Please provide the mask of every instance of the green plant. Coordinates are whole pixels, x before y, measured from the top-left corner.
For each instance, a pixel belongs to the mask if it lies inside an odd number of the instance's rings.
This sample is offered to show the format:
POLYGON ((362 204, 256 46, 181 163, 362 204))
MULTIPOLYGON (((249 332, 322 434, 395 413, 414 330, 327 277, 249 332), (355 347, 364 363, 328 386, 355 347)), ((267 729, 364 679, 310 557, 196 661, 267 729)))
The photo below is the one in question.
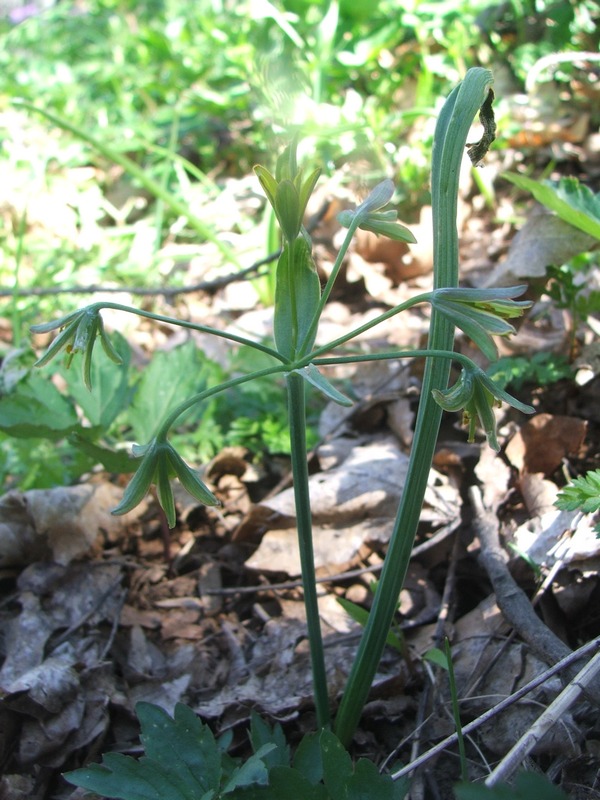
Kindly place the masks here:
MULTIPOLYGON (((112 359, 102 350, 88 363, 88 377, 62 364, 59 373, 64 385, 60 393, 54 384, 50 367, 33 369, 34 353, 24 348, 8 352, 0 369, 0 483, 25 490, 73 483, 99 463, 111 473, 130 473, 136 464, 122 444, 127 441, 146 441, 153 435, 152 421, 164 415, 173 403, 173 390, 192 393, 223 381, 227 375, 249 367, 259 369, 265 366, 265 355, 241 347, 223 366, 206 358, 191 341, 167 351, 157 351, 142 370, 132 367, 130 347, 122 336, 115 334, 112 339, 116 353, 121 361, 121 370, 115 370, 112 359), (95 388, 91 394, 87 388, 85 379, 95 388)), ((281 385, 273 380, 242 384, 237 393, 228 393, 219 403, 215 400, 181 418, 173 432, 172 440, 181 456, 192 461, 208 461, 225 446, 242 445, 258 458, 267 453, 289 454, 289 436, 286 423, 286 407, 281 385)), ((309 446, 317 442, 316 424, 308 428, 309 446)))
POLYGON ((107 353, 116 356, 100 322, 103 308, 128 312, 212 334, 248 347, 267 357, 271 365, 208 387, 175 404, 175 390, 171 391, 173 404, 159 417, 144 446, 134 446, 137 470, 114 513, 125 513, 139 503, 154 482, 170 527, 177 520, 170 478, 175 473, 188 491, 203 503, 216 505, 217 499, 179 455, 171 439, 171 430, 180 418, 223 392, 237 391, 247 382, 282 374, 286 382, 297 522, 318 728, 322 731, 332 725, 317 601, 312 538, 306 438, 306 389, 315 388, 330 400, 349 406, 352 402, 329 382, 321 370, 332 364, 419 357, 427 359, 407 479, 378 589, 333 727, 341 745, 349 745, 384 648, 414 541, 443 409, 463 412, 471 441, 480 423, 492 448, 499 449, 493 405, 503 401, 528 414, 533 411, 500 388, 466 356, 453 352, 454 326, 460 327, 490 360, 498 357, 492 335, 509 335, 515 330, 507 320, 523 313, 530 303, 516 300, 525 287, 494 289, 458 289, 458 248, 456 224, 458 170, 473 117, 479 110, 485 132, 482 142, 469 146, 469 155, 478 163, 494 136, 490 71, 475 67, 451 93, 440 113, 434 143, 432 177, 434 241, 434 289, 395 307, 367 323, 322 346, 315 348, 316 329, 353 235, 359 227, 399 240, 412 241, 411 233, 397 222, 396 211, 386 208, 395 190, 392 181, 383 180, 355 210, 342 212, 338 220, 348 229, 325 288, 321 289, 313 259, 311 241, 302 223, 306 206, 320 174, 317 169, 305 174, 297 165, 295 140, 281 154, 274 175, 262 166, 255 170, 279 224, 284 245, 277 265, 274 316, 274 346, 250 340, 199 324, 180 321, 110 302, 98 302, 56 321, 32 327, 35 332, 61 331, 39 363, 44 364, 64 349, 70 362, 77 353, 83 356, 83 381, 90 385, 92 350, 99 335, 107 353), (406 309, 423 302, 431 304, 432 314, 428 348, 421 350, 336 356, 336 349, 347 345, 358 335, 406 309), (461 374, 455 386, 447 386, 451 361, 461 364, 461 374))
POLYGON ((522 772, 517 776, 513 785, 505 784, 500 784, 490 787, 479 784, 463 784, 455 787, 456 800, 529 800, 534 797, 538 800, 567 800, 567 797, 563 791, 549 781, 545 776, 532 772, 522 772))
POLYGON ((425 654, 424 658, 441 667, 448 673, 448 677, 453 716, 455 725, 461 766, 461 779, 466 782, 468 779, 468 772, 465 745, 460 714, 458 693, 457 689, 449 639, 446 636, 444 652, 438 648, 432 648, 425 654))
MULTIPOLYGON (((508 172, 503 176, 520 188, 531 193, 536 200, 554 213, 561 219, 589 236, 589 250, 591 251, 600 239, 600 193, 596 193, 573 177, 564 177, 557 181, 537 181, 522 175, 508 172)), ((586 277, 597 264, 597 253, 586 252, 575 255, 566 264, 552 264, 548 266, 546 276, 548 284, 546 291, 557 307, 568 310, 571 316, 571 356, 575 349, 575 338, 581 323, 586 321, 592 314, 600 312, 600 291, 587 288, 586 277)))
POLYGON ((546 386, 565 378, 571 377, 573 373, 573 367, 565 356, 546 351, 539 351, 527 358, 520 356, 509 356, 500 358, 488 368, 487 373, 495 383, 503 388, 510 387, 515 390, 520 390, 525 384, 529 383, 539 386, 546 386))
MULTIPOLYGON (((590 514, 595 513, 600 510, 600 470, 596 469, 588 472, 585 475, 575 478, 560 491, 554 506, 561 510, 572 511, 578 510, 585 514, 590 514)), ((594 529, 600 537, 600 523, 597 523, 594 529)))
POLYGON ((251 718, 250 741, 254 752, 246 761, 226 754, 232 739, 231 733, 216 740, 208 727, 185 705, 177 705, 172 719, 162 708, 146 703, 137 703, 136 710, 142 729, 141 738, 146 753, 139 761, 116 753, 105 755, 102 765, 94 764, 64 775, 70 782, 107 797, 125 800, 216 800, 225 797, 231 800, 280 800, 284 797, 293 797, 299 800, 402 800, 408 788, 405 781, 393 781, 390 776, 380 774, 372 761, 362 758, 355 765, 337 738, 329 731, 306 735, 298 745, 293 760, 280 725, 271 728, 254 713, 251 718))

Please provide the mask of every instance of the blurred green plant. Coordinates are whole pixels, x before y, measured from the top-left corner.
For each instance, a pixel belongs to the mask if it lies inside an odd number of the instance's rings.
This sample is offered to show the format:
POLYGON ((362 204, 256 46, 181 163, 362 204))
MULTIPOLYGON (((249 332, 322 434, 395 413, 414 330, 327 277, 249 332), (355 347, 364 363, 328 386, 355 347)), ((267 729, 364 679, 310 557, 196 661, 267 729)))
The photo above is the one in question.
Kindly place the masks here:
MULTIPOLYGON (((588 471, 585 475, 575 478, 559 492, 555 505, 559 510, 574 511, 578 510, 585 514, 592 514, 600 511, 600 469, 588 471)), ((600 521, 594 529, 600 537, 600 521)))
MULTIPOLYGON (((0 372, 0 484, 6 487, 17 486, 22 490, 71 484, 99 463, 112 473, 127 473, 135 469, 135 464, 124 447, 126 441, 149 441, 154 434, 157 421, 173 406, 175 392, 199 392, 211 385, 222 383, 227 376, 250 364, 257 370, 267 362, 261 354, 241 348, 224 366, 206 358, 191 341, 168 351, 157 351, 143 369, 131 366, 131 350, 123 337, 115 333, 110 337, 121 362, 121 370, 115 370, 112 359, 102 350, 94 354, 88 376, 62 365, 58 370, 63 386, 60 393, 51 378, 56 368, 33 369, 34 355, 29 349, 14 350, 5 356, 0 372), (86 381, 93 386, 93 393, 87 390, 86 381)), ((181 418, 173 433, 172 442, 184 458, 192 463, 208 461, 225 447, 239 445, 247 448, 252 456, 259 459, 267 454, 290 454, 285 402, 278 382, 259 380, 241 386, 237 392, 226 393, 218 402, 213 399, 181 418)), ((308 434, 309 447, 317 442, 318 395, 311 398, 308 434)))
POLYGON ((600 289, 590 289, 587 278, 599 264, 597 244, 600 240, 600 193, 595 193, 574 177, 564 177, 557 181, 537 181, 519 174, 505 173, 504 177, 520 188, 531 193, 537 201, 553 212, 561 219, 589 236, 589 251, 577 254, 565 264, 552 264, 548 266, 546 276, 548 283, 545 291, 558 308, 567 310, 570 314, 570 355, 575 355, 577 333, 590 316, 600 313, 600 289))
POLYGON ((565 356, 547 351, 539 351, 534 353, 530 357, 518 356, 510 356, 502 357, 488 367, 486 371, 490 378, 499 386, 503 388, 510 387, 518 392, 527 383, 537 386, 547 386, 562 379, 573 377, 574 367, 565 356))

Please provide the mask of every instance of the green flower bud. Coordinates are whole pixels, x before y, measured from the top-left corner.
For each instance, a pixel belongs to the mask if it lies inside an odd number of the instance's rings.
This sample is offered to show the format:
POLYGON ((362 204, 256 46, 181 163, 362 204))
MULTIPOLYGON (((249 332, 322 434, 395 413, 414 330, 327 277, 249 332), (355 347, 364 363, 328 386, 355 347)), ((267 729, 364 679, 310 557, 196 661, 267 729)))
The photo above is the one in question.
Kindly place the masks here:
POLYGON ((525 285, 494 289, 470 289, 466 288, 440 289, 433 292, 431 298, 431 305, 450 320, 470 338, 488 359, 495 361, 498 357, 498 351, 491 335, 507 336, 515 333, 515 328, 505 320, 521 316, 532 304, 528 301, 515 301, 511 298, 520 296, 526 289, 525 285))
POLYGON ((344 210, 338 214, 337 218, 341 225, 348 228, 359 219, 358 227, 364 230, 373 232, 378 235, 382 235, 395 240, 409 242, 416 242, 414 236, 408 228, 397 222, 397 214, 394 210, 382 211, 377 210, 386 205, 392 198, 394 191, 394 185, 391 180, 386 179, 375 187, 363 203, 354 210, 344 210))
POLYGON ((497 452, 500 448, 497 440, 496 429, 496 420, 493 411, 493 406, 504 401, 521 412, 529 414, 534 412, 533 407, 522 403, 497 386, 485 372, 474 364, 462 368, 460 376, 454 385, 445 390, 433 390, 432 394, 435 400, 444 410, 453 412, 463 409, 463 423, 469 427, 469 434, 468 441, 473 443, 478 421, 483 429, 489 444, 497 452))
POLYGON ((122 515, 132 510, 144 499, 152 484, 156 485, 159 502, 166 516, 169 527, 174 528, 176 521, 176 509, 170 479, 173 475, 177 476, 186 490, 204 505, 219 505, 219 501, 200 479, 195 471, 186 464, 170 443, 164 440, 159 441, 155 438, 148 445, 142 446, 135 445, 132 449, 134 457, 141 457, 140 463, 132 479, 128 485, 121 501, 111 512, 115 515, 122 515))
POLYGON ((66 364, 69 368, 74 355, 83 352, 83 379, 86 387, 91 391, 91 365, 94 346, 99 335, 105 354, 116 364, 122 364, 122 360, 112 344, 105 330, 99 307, 95 304, 82 309, 53 322, 31 326, 32 333, 43 333, 58 329, 62 330, 48 348, 44 355, 34 363, 39 367, 45 365, 63 349, 66 353, 66 364))

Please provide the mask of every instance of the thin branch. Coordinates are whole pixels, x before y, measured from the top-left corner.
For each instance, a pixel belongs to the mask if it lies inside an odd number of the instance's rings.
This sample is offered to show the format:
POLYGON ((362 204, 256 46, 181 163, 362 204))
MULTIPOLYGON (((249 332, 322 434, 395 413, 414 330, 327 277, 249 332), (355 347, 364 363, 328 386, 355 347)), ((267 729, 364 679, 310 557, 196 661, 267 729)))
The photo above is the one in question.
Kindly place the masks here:
MULTIPOLYGON (((496 595, 498 605, 506 621, 529 646, 532 652, 548 664, 556 663, 570 654, 571 650, 536 614, 530 600, 522 589, 516 583, 507 566, 507 557, 500 545, 498 532, 499 524, 497 516, 484 507, 479 487, 471 487, 470 496, 475 514, 473 523, 481 545, 481 553, 479 559, 489 577, 496 595)), ((587 690, 596 703, 600 701, 600 680, 596 680, 587 690)), ((567 680, 574 678, 574 669, 566 670, 567 680)))
POLYGON ((63 287, 65 286, 0 289, 0 297, 39 297, 69 294, 124 293, 139 296, 155 296, 172 297, 183 294, 198 292, 204 292, 212 294, 232 283, 246 280, 250 274, 257 271, 261 267, 274 261, 279 257, 280 251, 277 251, 255 262, 245 269, 222 276, 211 281, 205 281, 182 287, 132 287, 124 286, 120 287, 96 285, 63 287))
MULTIPOLYGON (((474 720, 463 727, 463 735, 468 734, 485 724, 526 695, 544 683, 550 678, 564 669, 569 669, 577 661, 588 655, 600 647, 600 636, 592 640, 568 655, 553 666, 530 681, 514 693, 474 720)), ((458 739, 457 734, 453 733, 437 744, 414 761, 392 774, 392 778, 395 780, 400 778, 426 763, 442 751, 455 744, 458 739)))
POLYGON ((495 768, 485 781, 485 785, 489 787, 496 785, 499 781, 509 779, 522 762, 545 735, 578 699, 583 691, 591 686, 597 681, 600 670, 600 651, 588 662, 547 708, 530 728, 519 740, 495 768))

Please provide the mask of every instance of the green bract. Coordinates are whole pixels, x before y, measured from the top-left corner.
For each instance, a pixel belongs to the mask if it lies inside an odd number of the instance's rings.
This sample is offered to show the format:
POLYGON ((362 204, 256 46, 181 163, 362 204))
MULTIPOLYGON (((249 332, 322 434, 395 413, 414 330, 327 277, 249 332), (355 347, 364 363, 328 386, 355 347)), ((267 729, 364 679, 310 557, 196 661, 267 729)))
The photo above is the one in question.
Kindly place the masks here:
POLYGON ((122 360, 112 344, 104 328, 98 305, 91 305, 81 310, 77 311, 53 322, 31 326, 32 333, 44 333, 61 328, 61 333, 56 337, 43 356, 35 362, 35 366, 42 366, 47 363, 63 349, 67 355, 66 364, 70 366, 73 356, 77 353, 84 353, 83 368, 83 379, 86 387, 91 391, 91 360, 96 338, 99 334, 102 346, 108 357, 116 364, 122 364, 122 360))
POLYGON ((489 444, 496 452, 500 449, 496 434, 496 422, 492 407, 504 401, 516 409, 524 413, 534 413, 534 408, 521 402, 497 386, 488 375, 474 364, 464 366, 456 383, 451 387, 445 390, 433 389, 432 394, 435 400, 444 410, 455 412, 463 409, 463 423, 469 426, 469 434, 468 441, 473 442, 478 420, 485 433, 489 444))
POLYGON ((320 174, 320 169, 315 169, 304 180, 302 170, 298 170, 293 176, 279 181, 265 168, 257 165, 254 170, 269 201, 275 212, 285 240, 289 243, 293 242, 300 233, 307 204, 320 174))
POLYGON ((431 305, 449 319, 471 339, 488 359, 495 360, 499 357, 497 348, 490 334, 504 336, 516 333, 514 328, 506 319, 520 317, 532 304, 528 301, 515 301, 511 298, 520 296, 526 290, 527 286, 517 286, 504 288, 489 289, 445 288, 434 291, 431 297, 431 305))
POLYGON ((299 355, 310 351, 314 342, 316 330, 312 323, 317 312, 321 294, 320 283, 311 253, 310 241, 301 234, 291 244, 285 244, 277 266, 277 277, 274 316, 274 335, 278 353, 291 360, 299 355))
POLYGON ((156 485, 159 502, 165 513, 170 528, 175 527, 176 517, 175 504, 170 479, 174 475, 178 477, 181 483, 188 492, 201 503, 214 506, 219 504, 218 500, 199 478, 197 472, 190 468, 167 441, 154 438, 148 445, 142 446, 134 445, 132 449, 134 457, 141 457, 141 461, 134 476, 125 490, 122 501, 112 512, 115 516, 125 514, 137 506, 147 494, 152 484, 156 485))

